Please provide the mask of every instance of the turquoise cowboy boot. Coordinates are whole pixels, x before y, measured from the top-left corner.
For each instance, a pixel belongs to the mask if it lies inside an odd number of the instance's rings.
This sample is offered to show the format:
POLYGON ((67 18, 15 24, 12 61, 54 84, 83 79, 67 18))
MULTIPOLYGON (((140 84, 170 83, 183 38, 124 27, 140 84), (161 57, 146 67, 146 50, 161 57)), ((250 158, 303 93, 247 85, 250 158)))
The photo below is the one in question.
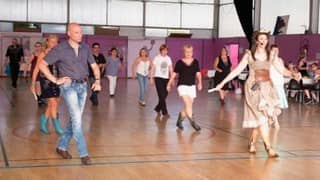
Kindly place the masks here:
POLYGON ((40 131, 44 133, 45 134, 49 134, 49 132, 47 128, 48 118, 43 114, 41 114, 40 119, 40 131))
POLYGON ((61 127, 60 122, 58 118, 53 118, 55 119, 52 119, 53 124, 56 132, 57 134, 62 135, 63 133, 63 129, 61 127))

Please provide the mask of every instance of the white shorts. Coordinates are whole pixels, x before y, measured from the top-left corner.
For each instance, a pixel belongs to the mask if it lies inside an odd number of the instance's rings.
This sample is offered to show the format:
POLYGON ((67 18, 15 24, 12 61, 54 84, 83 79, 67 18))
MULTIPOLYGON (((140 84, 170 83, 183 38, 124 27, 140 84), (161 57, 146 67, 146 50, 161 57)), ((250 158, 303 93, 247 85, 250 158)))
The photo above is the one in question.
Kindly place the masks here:
POLYGON ((192 98, 195 98, 196 96, 196 86, 194 85, 179 85, 177 89, 179 96, 188 96, 192 98))

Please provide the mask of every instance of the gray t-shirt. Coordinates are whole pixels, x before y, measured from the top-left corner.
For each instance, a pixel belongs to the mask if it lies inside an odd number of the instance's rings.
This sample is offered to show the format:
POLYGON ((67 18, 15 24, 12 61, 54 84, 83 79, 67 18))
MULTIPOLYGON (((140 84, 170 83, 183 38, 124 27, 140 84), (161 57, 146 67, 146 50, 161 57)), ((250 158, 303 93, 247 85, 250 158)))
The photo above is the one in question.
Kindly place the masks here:
POLYGON ((49 64, 56 64, 59 70, 59 77, 69 77, 74 80, 81 80, 86 79, 89 73, 88 68, 88 63, 91 64, 95 63, 95 61, 91 53, 91 50, 88 44, 82 44, 79 48, 78 56, 77 57, 74 50, 71 46, 68 41, 64 41, 59 44, 52 49, 44 58, 45 61, 49 64))
POLYGON ((110 57, 107 57, 106 62, 106 74, 112 76, 117 76, 118 74, 119 69, 121 62, 119 58, 117 58, 113 60, 112 57, 108 56, 110 57))

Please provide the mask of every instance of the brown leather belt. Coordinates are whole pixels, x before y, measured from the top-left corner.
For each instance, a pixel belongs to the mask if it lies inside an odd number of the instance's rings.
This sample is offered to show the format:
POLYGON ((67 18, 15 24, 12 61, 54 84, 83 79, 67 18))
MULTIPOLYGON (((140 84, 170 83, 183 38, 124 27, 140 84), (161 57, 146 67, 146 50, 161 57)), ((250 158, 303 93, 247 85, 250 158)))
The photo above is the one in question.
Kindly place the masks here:
POLYGON ((263 69, 259 70, 255 70, 255 82, 263 82, 272 80, 270 78, 269 70, 263 69))

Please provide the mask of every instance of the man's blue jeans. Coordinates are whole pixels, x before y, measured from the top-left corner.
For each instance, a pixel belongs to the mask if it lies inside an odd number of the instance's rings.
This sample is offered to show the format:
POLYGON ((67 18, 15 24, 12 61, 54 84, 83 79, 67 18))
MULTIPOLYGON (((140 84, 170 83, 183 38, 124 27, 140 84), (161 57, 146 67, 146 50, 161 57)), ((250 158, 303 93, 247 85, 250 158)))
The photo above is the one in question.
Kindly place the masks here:
POLYGON ((137 73, 137 78, 139 83, 140 89, 140 93, 139 100, 141 101, 145 101, 145 93, 147 88, 148 82, 148 77, 147 75, 145 76, 142 75, 137 73))
POLYGON ((88 156, 87 148, 85 139, 83 134, 82 127, 82 116, 85 104, 87 93, 87 83, 77 83, 73 82, 69 84, 64 84, 60 86, 62 96, 67 107, 69 112, 70 119, 65 130, 63 134, 58 141, 58 148, 62 150, 67 150, 68 148, 69 143, 72 137, 75 139, 78 150, 80 157, 83 157, 88 156))

